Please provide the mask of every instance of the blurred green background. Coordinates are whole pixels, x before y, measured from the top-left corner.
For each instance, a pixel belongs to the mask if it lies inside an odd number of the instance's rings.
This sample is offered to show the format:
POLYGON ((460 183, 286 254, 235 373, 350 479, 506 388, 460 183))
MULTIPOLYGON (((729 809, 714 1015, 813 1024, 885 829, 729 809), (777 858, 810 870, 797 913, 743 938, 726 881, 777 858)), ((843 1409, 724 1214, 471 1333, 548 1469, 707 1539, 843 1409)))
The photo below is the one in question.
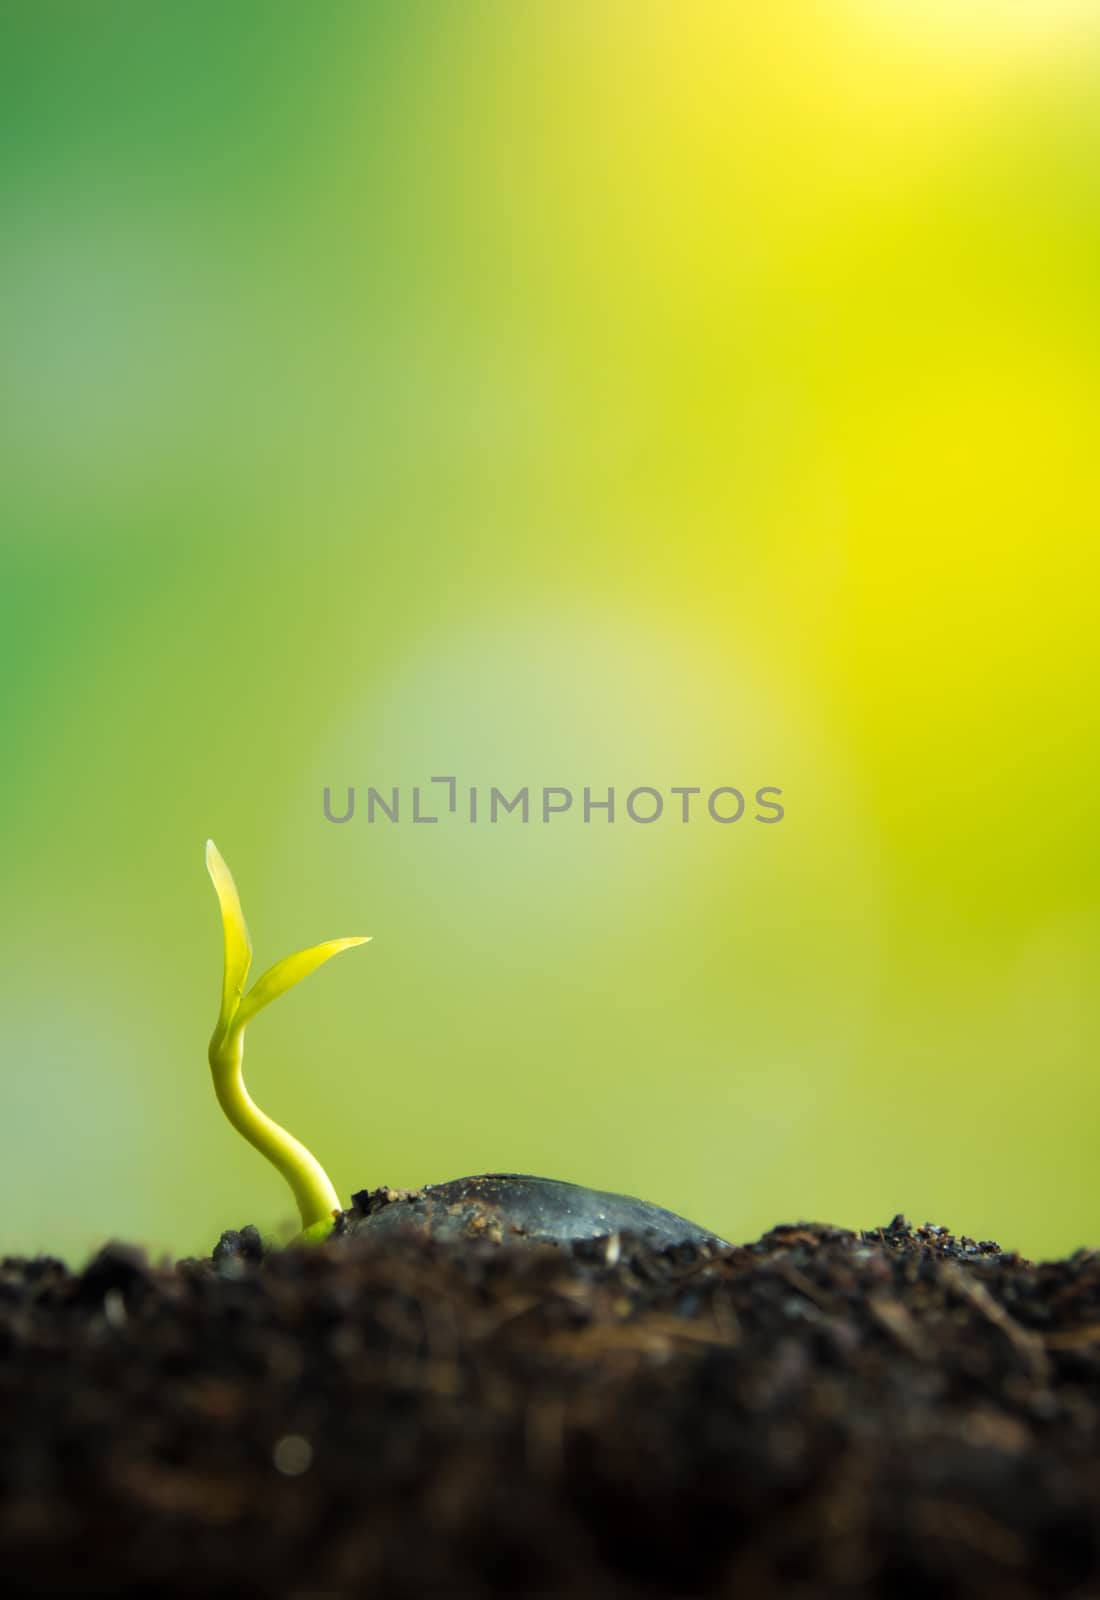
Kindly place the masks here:
POLYGON ((1097 379, 1100 361, 1100 8, 1086 0, 836 0, 776 5, 589 0, 574 3, 26 4, 3 8, 2 148, 4 881, 0 1248, 82 1254, 111 1234, 179 1253, 208 1250, 223 1226, 290 1220, 290 1192, 220 1117, 205 1061, 221 983, 218 917, 201 850, 212 834, 238 877, 260 970, 293 948, 340 934, 374 935, 254 1023, 246 1055, 255 1098, 316 1150, 342 1192, 506 1168, 644 1194, 739 1239, 801 1216, 871 1227, 899 1210, 1039 1255, 1100 1242, 1096 813, 1097 379), (780 785, 788 811, 782 825, 630 824, 332 826, 322 818, 322 786, 403 787, 449 772, 466 785, 780 785))

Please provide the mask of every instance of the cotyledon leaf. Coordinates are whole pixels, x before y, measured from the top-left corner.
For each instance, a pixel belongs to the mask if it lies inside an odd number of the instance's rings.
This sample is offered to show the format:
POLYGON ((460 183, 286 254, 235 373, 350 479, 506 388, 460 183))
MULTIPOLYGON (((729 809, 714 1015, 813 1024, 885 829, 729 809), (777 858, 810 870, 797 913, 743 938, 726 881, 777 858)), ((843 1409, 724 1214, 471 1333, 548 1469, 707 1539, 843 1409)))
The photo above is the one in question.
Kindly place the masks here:
POLYGON ((345 950, 370 941, 370 935, 332 940, 297 952, 282 959, 260 977, 242 1000, 234 1018, 234 1025, 243 1027, 265 1006, 286 992, 333 956, 345 950))
POLYGON ((219 1028, 224 1031, 228 1028, 240 1002, 251 965, 252 947, 237 888, 229 868, 212 840, 207 840, 205 854, 206 866, 218 897, 224 932, 224 966, 221 1010, 219 1016, 219 1028))

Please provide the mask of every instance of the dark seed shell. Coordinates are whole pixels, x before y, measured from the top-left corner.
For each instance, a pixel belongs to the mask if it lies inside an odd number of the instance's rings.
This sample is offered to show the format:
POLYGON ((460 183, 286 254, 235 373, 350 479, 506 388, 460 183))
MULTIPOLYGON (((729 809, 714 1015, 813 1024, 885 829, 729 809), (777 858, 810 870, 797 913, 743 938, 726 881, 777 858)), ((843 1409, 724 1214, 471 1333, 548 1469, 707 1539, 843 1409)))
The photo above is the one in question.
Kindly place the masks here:
POLYGON ((659 1246, 688 1243, 723 1247, 727 1241, 670 1211, 633 1197, 597 1190, 557 1180, 508 1173, 465 1177, 411 1192, 384 1188, 356 1193, 346 1221, 348 1230, 403 1229, 445 1239, 484 1237, 500 1243, 547 1242, 570 1243, 628 1232, 659 1246))

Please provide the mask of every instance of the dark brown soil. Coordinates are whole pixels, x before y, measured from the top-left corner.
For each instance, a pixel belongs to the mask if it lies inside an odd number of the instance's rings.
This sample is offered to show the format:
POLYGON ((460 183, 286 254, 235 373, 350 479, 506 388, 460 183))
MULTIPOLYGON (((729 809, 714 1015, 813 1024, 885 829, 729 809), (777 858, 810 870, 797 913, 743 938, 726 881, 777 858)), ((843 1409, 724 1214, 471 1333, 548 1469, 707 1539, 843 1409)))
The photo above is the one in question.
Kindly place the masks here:
POLYGON ((645 1245, 626 1235, 570 1247, 363 1233, 263 1256, 254 1229, 224 1236, 211 1261, 154 1271, 137 1251, 110 1246, 75 1276, 54 1260, 7 1260, 0 1271, 0 1568, 7 1593, 201 1594, 401 1597, 652 1596, 825 1597, 1084 1597, 1100 1595, 1100 1257, 1092 1251, 1042 1266, 902 1220, 863 1234, 809 1225, 777 1229, 743 1249, 645 1245))

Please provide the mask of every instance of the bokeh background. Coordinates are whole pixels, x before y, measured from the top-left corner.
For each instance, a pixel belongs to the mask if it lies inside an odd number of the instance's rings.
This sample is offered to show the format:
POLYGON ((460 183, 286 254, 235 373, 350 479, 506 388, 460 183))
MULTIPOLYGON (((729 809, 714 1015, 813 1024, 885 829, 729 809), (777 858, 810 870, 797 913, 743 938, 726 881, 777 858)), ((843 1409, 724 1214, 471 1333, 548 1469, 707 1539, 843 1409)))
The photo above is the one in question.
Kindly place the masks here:
POLYGON ((110 1234, 178 1253, 208 1250, 223 1226, 291 1220, 289 1191, 219 1116, 204 1059, 221 983, 218 918, 201 851, 212 834, 238 876, 260 969, 297 946, 346 933, 373 934, 255 1022, 246 1055, 255 1098, 315 1149, 342 1192, 503 1168, 643 1193, 739 1239, 802 1216, 870 1227, 901 1211, 1038 1255, 1100 1242, 1096 769, 1100 214, 1100 8, 1088 0, 409 2, 32 5, 4 7, 0 335, 3 352, 3 1069, 0 1084, 0 1248, 81 1256, 110 1234), (322 786, 410 785, 447 772, 469 785, 780 785, 788 811, 782 825, 629 824, 331 826, 322 816, 322 786))

